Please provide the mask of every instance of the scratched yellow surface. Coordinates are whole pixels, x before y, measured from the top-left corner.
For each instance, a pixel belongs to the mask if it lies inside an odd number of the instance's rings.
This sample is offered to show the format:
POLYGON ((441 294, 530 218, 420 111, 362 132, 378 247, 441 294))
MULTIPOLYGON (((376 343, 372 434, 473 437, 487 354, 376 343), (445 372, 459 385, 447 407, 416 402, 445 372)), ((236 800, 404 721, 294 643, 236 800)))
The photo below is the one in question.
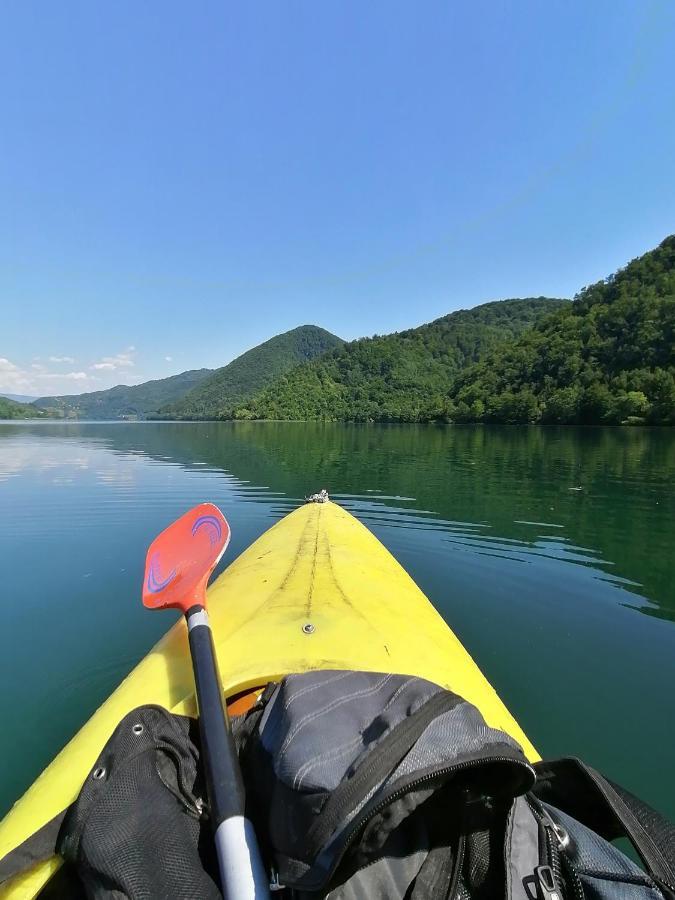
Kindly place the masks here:
MULTIPOLYGON (((284 518, 252 544, 214 583, 208 592, 208 607, 226 696, 279 678, 288 673, 320 669, 354 669, 419 675, 461 694, 479 708, 489 725, 501 728, 518 740, 532 762, 539 755, 465 649, 405 571, 368 529, 335 503, 305 505, 284 518), (315 628, 309 635, 302 628, 310 622, 315 628)), ((143 704, 159 704, 178 714, 196 714, 193 679, 185 624, 181 620, 167 633, 80 730, 0 823, 0 858, 73 802, 105 742, 121 719, 131 710, 143 704)), ((0 887, 0 898, 33 898, 59 866, 55 857, 0 887)))

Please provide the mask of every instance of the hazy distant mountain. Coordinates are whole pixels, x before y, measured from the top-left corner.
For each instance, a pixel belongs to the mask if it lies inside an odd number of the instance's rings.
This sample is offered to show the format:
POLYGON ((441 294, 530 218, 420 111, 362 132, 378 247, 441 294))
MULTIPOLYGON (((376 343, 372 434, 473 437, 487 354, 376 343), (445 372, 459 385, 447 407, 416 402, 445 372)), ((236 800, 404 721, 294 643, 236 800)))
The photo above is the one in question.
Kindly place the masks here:
POLYGON ((190 419, 226 417, 235 406, 243 403, 277 377, 303 362, 314 359, 344 343, 341 339, 322 328, 312 325, 304 325, 274 337, 244 353, 227 365, 216 370, 180 400, 163 406, 160 411, 160 417, 172 419, 190 419))
POLYGON ((213 371, 208 368, 188 371, 162 379, 154 380, 131 386, 121 385, 105 390, 75 395, 43 397, 35 401, 35 406, 50 410, 55 414, 67 417, 95 419, 145 418, 164 404, 183 396, 213 371))
POLYGON ((21 404, 3 395, 0 395, 0 419, 19 419, 42 418, 47 417, 48 414, 43 410, 39 409, 32 405, 21 404))
POLYGON ((34 395, 32 396, 17 394, 2 392, 0 392, 0 396, 20 403, 31 403, 37 399, 39 399, 34 395))

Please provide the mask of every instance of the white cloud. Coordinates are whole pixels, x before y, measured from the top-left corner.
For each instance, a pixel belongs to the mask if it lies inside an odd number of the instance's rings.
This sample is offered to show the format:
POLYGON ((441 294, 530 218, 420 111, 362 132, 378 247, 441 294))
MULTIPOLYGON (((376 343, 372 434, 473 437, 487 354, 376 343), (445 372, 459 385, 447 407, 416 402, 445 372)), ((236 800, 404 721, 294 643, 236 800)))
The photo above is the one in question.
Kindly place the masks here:
POLYGON ((135 350, 135 346, 130 346, 124 351, 113 356, 105 356, 99 361, 91 365, 89 369, 96 370, 111 371, 120 368, 128 368, 133 367, 135 363, 131 355, 135 350))
POLYGON ((174 359, 173 358, 172 356, 165 356, 165 361, 170 362, 174 359))
POLYGON ((6 357, 0 357, 0 391, 35 396, 47 396, 73 394, 108 388, 122 381, 127 384, 133 384, 146 379, 141 375, 132 374, 135 363, 133 356, 135 349, 132 345, 123 351, 111 356, 106 356, 95 362, 86 370, 55 371, 74 358, 62 356, 53 356, 48 359, 57 365, 49 366, 40 361, 40 357, 33 357, 31 362, 26 361, 24 366, 16 364, 6 357))
POLYGON ((48 393, 72 391, 72 382, 76 382, 82 385, 81 390, 87 389, 87 382, 97 381, 96 376, 92 376, 83 371, 59 372, 50 372, 44 365, 37 363, 31 363, 29 368, 23 369, 6 358, 0 356, 0 390, 13 393, 19 393, 37 396, 44 395, 48 393))

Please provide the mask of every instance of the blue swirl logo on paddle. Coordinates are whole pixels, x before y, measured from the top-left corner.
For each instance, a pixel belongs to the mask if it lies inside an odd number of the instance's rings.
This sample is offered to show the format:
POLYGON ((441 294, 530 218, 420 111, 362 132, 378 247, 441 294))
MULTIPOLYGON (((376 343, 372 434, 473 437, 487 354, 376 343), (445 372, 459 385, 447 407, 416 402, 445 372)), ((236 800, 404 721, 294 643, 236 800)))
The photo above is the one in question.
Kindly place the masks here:
POLYGON ((194 537, 199 531, 204 530, 208 535, 211 545, 215 545, 220 541, 222 533, 222 528, 221 523, 218 518, 212 515, 203 515, 196 519, 192 527, 192 536, 194 537))
POLYGON ((156 553, 151 557, 147 580, 147 589, 152 593, 159 593, 173 580, 176 575, 176 571, 175 567, 165 578, 162 578, 161 571, 160 554, 156 553))

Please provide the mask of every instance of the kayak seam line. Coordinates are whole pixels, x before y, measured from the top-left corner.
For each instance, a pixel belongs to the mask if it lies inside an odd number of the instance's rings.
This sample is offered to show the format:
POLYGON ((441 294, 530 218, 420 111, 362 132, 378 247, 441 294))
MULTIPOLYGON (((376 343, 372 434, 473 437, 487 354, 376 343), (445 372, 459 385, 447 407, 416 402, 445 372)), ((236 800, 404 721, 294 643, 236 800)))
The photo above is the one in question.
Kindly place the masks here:
POLYGON ((351 599, 342 587, 339 581, 334 567, 331 547, 330 542, 326 537, 325 542, 325 546, 329 569, 332 580, 343 601, 348 607, 368 624, 370 625, 368 618, 355 606, 351 599))
POLYGON ((319 505, 316 520, 316 529, 314 543, 314 550, 313 554, 309 588, 306 605, 306 613, 305 618, 309 621, 311 617, 312 604, 315 581, 320 532, 320 521, 322 510, 319 505))
POLYGON ((297 567, 297 565, 300 559, 305 541, 306 534, 312 524, 311 518, 304 525, 298 541, 298 545, 293 559, 290 566, 283 579, 277 591, 280 592, 284 590, 297 567))

